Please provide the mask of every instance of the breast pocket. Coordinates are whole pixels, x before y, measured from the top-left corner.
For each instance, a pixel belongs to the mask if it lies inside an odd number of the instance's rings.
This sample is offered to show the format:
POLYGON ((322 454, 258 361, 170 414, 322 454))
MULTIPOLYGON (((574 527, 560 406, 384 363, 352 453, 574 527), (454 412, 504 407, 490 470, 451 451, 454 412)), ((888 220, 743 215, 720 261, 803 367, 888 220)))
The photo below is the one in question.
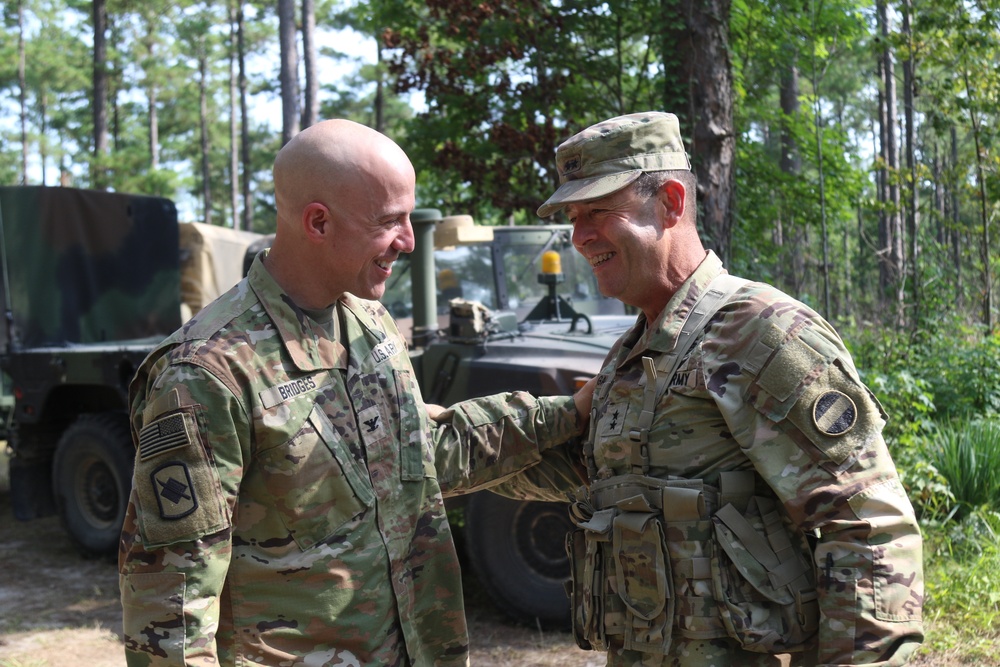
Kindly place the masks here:
POLYGON ((286 528, 301 549, 307 549, 331 536, 346 523, 374 505, 374 493, 365 467, 352 453, 325 413, 315 406, 301 428, 287 443, 258 453, 258 459, 264 476, 266 488, 286 528))

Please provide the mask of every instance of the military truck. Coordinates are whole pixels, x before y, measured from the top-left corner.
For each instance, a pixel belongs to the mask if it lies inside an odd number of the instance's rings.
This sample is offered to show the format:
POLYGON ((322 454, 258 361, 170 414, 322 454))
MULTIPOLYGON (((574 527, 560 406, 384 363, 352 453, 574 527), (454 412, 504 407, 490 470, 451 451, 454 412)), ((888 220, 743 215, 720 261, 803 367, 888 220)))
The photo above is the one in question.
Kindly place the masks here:
MULTIPOLYGON (((444 406, 463 399, 518 389, 541 395, 571 394, 598 371, 612 343, 634 320, 619 301, 601 297, 590 266, 572 247, 570 225, 478 227, 468 215, 443 217, 435 209, 418 209, 412 216, 416 239, 415 252, 397 261, 382 300, 412 341, 411 356, 424 399, 444 406)), ((465 498, 462 536, 468 561, 497 606, 516 619, 562 627, 569 623, 569 609, 564 584, 570 573, 563 538, 570 527, 566 504, 514 501, 485 490, 465 498)))
POLYGON ((0 368, 3 372, 1 437, 10 445, 10 491, 15 518, 25 520, 58 513, 67 531, 86 555, 116 552, 130 487, 134 452, 127 413, 127 388, 136 368, 155 345, 201 307, 241 279, 245 249, 262 235, 196 223, 178 223, 176 205, 163 198, 40 186, 36 187, 0 187, 0 284, 5 320, 0 330, 0 368))

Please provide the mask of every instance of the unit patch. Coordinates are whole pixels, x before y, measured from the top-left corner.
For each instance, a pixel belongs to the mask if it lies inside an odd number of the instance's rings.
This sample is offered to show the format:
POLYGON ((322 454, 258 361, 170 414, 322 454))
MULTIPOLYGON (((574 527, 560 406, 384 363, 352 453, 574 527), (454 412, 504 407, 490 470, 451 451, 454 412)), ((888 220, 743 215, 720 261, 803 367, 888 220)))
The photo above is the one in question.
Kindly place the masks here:
POLYGON ((188 427, 189 415, 177 413, 156 420, 144 427, 139 433, 139 452, 140 460, 145 460, 164 453, 187 445, 191 442, 193 429, 188 427))
POLYGON ((151 479, 159 508, 160 518, 164 520, 176 520, 187 516, 196 510, 198 506, 198 502, 187 465, 182 462, 171 462, 160 466, 151 473, 151 479))
POLYGON ((857 422, 858 412, 856 405, 850 397, 840 391, 830 390, 820 395, 815 401, 813 407, 813 420, 818 430, 827 435, 834 436, 840 436, 851 430, 857 422))

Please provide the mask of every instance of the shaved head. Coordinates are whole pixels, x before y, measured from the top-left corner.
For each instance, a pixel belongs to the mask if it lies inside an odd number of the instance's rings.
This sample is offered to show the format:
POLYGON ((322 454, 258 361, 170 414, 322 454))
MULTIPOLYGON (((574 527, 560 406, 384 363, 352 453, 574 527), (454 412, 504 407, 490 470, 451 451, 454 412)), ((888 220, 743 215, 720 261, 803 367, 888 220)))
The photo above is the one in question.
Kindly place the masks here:
POLYGON ((278 219, 279 223, 296 219, 304 207, 311 202, 335 202, 348 194, 364 195, 367 188, 365 176, 378 173, 389 164, 409 164, 408 158, 399 146, 386 136, 366 126, 345 119, 334 119, 320 122, 304 130, 291 139, 278 153, 274 163, 273 174, 278 219))
POLYGON ((319 122, 296 135, 277 154, 273 169, 278 231, 264 265, 287 293, 302 307, 326 307, 346 292, 370 299, 380 298, 393 263, 400 253, 412 252, 413 235, 408 217, 414 206, 415 173, 407 156, 395 142, 373 129, 348 120, 336 119, 319 122))

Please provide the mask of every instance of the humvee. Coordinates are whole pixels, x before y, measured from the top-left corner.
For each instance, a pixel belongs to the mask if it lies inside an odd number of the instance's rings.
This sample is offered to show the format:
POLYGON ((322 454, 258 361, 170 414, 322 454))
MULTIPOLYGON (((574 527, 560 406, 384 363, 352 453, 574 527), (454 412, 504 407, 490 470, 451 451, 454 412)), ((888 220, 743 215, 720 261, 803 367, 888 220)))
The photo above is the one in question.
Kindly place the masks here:
POLYGON ((0 291, 6 320, 0 330, 0 368, 3 372, 1 437, 10 448, 10 491, 14 516, 23 521, 58 513, 67 532, 86 556, 116 552, 130 489, 134 453, 128 417, 127 392, 133 373, 153 347, 199 309, 240 280, 246 247, 263 235, 196 223, 178 223, 176 206, 170 199, 59 187, 13 186, 0 189, 0 291))

